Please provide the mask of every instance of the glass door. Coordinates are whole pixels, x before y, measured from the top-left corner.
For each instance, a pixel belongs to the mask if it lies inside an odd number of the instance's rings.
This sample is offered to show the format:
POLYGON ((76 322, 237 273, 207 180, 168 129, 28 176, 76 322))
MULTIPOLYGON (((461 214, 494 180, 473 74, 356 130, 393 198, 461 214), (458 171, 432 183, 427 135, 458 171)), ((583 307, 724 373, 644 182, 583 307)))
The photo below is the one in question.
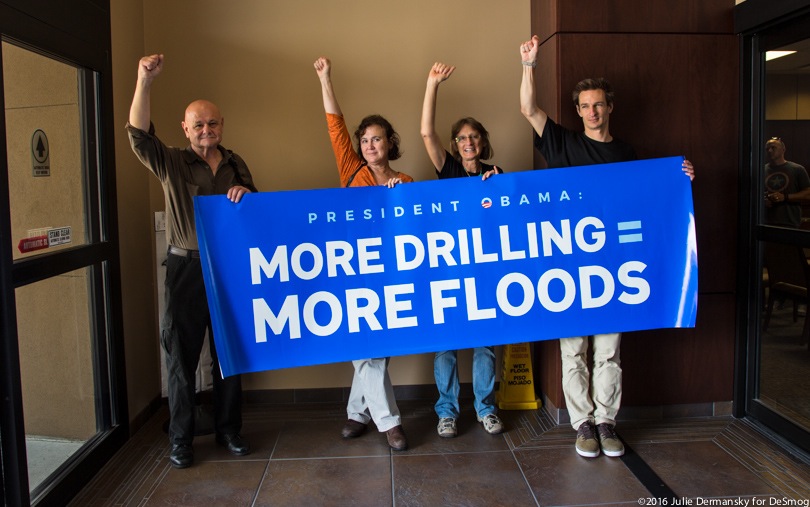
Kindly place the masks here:
POLYGON ((808 256, 810 249, 810 181, 806 168, 810 168, 810 39, 804 39, 765 50, 765 89, 763 139, 765 203, 763 225, 798 229, 802 234, 764 243, 763 250, 765 304, 759 358, 759 380, 757 400, 765 407, 810 432, 810 391, 804 383, 810 376, 810 321, 807 305, 810 276, 808 256), (783 202, 785 192, 790 198, 783 202))
MULTIPOLYGON (((747 270, 741 277, 746 310, 741 322, 744 338, 738 364, 744 377, 743 390, 744 415, 753 417, 805 451, 810 451, 810 392, 805 385, 810 372, 810 176, 810 39, 806 38, 810 28, 810 15, 805 14, 772 22, 759 18, 766 26, 753 27, 750 35, 744 38, 744 89, 742 110, 745 133, 742 159, 750 161, 749 176, 742 186, 747 195, 741 195, 741 208, 748 223, 743 226, 741 252, 751 263, 740 263, 747 270)), ((763 14, 773 7, 757 3, 748 7, 750 13, 761 8, 763 14)))
POLYGON ((10 38, 3 38, 0 49, 4 115, 0 130, 4 135, 0 178, 3 195, 0 199, 0 246, 2 253, 2 383, 4 399, 1 427, 3 469, 2 486, 6 504, 58 504, 74 495, 127 437, 126 399, 123 380, 118 283, 118 255, 110 209, 115 205, 114 178, 103 150, 100 108, 101 79, 98 72, 10 38))

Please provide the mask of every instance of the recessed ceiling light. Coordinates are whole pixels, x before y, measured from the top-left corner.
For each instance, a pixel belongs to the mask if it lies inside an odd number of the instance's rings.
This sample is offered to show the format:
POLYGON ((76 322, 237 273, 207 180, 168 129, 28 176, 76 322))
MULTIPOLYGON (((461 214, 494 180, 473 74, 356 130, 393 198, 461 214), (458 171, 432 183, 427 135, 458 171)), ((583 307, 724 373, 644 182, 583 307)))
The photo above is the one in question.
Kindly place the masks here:
POLYGON ((766 54, 766 61, 768 61, 795 53, 797 51, 767 51, 766 54))

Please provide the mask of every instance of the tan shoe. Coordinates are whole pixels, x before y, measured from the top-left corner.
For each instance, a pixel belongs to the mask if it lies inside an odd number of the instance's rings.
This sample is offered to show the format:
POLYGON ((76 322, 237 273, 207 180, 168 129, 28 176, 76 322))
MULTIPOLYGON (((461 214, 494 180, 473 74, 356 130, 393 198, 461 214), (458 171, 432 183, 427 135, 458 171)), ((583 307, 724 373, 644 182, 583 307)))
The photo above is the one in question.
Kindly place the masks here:
POLYGON ((398 425, 386 431, 386 435, 389 446, 393 449, 397 451, 403 451, 407 449, 408 445, 406 437, 403 429, 401 425, 398 425))
POLYGON ((611 425, 606 423, 601 423, 597 425, 597 429, 599 436, 601 450, 606 456, 613 457, 619 457, 625 454, 624 446, 622 442, 611 425))
POLYGON ((478 421, 482 423, 485 430, 488 434, 495 435, 502 433, 504 430, 504 426, 502 422, 497 415, 491 413, 483 417, 478 417, 478 421))
POLYGON ((596 430, 592 422, 586 421, 579 426, 577 433, 577 437, 575 446, 577 453, 581 456, 589 458, 597 457, 600 453, 600 445, 595 434, 596 430))
POLYGON ((452 438, 457 436, 456 418, 440 418, 437 428, 438 435, 443 438, 452 438))

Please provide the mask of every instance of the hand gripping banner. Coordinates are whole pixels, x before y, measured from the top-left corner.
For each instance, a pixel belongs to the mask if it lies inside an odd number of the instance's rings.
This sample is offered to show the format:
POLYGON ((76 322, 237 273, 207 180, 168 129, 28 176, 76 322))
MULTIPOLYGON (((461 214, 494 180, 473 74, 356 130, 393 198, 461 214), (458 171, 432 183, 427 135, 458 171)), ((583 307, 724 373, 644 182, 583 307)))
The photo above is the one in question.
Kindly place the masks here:
POLYGON ((697 254, 690 180, 681 170, 682 156, 615 164, 509 173, 488 178, 458 178, 382 187, 348 188, 247 194, 236 205, 221 195, 195 198, 197 231, 216 347, 224 375, 317 364, 586 335, 661 328, 694 327, 697 308, 697 254))

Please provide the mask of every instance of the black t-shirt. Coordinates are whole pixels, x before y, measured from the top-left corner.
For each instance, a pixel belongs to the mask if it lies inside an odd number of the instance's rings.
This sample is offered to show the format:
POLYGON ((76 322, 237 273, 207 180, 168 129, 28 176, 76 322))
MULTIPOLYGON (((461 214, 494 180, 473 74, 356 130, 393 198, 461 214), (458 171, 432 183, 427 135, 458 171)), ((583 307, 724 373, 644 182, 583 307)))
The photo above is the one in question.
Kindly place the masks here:
POLYGON ((555 168, 631 161, 638 159, 634 150, 629 144, 615 138, 610 142, 601 142, 590 139, 582 132, 574 132, 556 124, 552 119, 548 118, 546 122, 542 138, 534 131, 534 145, 542 154, 546 160, 549 168, 555 168))
MULTIPOLYGON (((495 168, 495 166, 483 163, 481 163, 482 167, 482 172, 477 174, 468 173, 460 161, 454 158, 450 152, 445 151, 446 155, 445 161, 441 171, 437 170, 437 175, 439 179, 443 179, 472 176, 471 177, 479 176, 495 168)), ((499 166, 498 173, 503 173, 503 170, 499 166)))
MULTIPOLYGON (((791 161, 787 161, 778 167, 769 163, 765 165, 765 175, 764 187, 767 192, 780 192, 786 194, 796 193, 810 187, 810 179, 804 167, 791 161)), ((802 219, 802 207, 800 202, 784 202, 766 207, 766 216, 768 224, 792 227, 800 227, 802 219)))

